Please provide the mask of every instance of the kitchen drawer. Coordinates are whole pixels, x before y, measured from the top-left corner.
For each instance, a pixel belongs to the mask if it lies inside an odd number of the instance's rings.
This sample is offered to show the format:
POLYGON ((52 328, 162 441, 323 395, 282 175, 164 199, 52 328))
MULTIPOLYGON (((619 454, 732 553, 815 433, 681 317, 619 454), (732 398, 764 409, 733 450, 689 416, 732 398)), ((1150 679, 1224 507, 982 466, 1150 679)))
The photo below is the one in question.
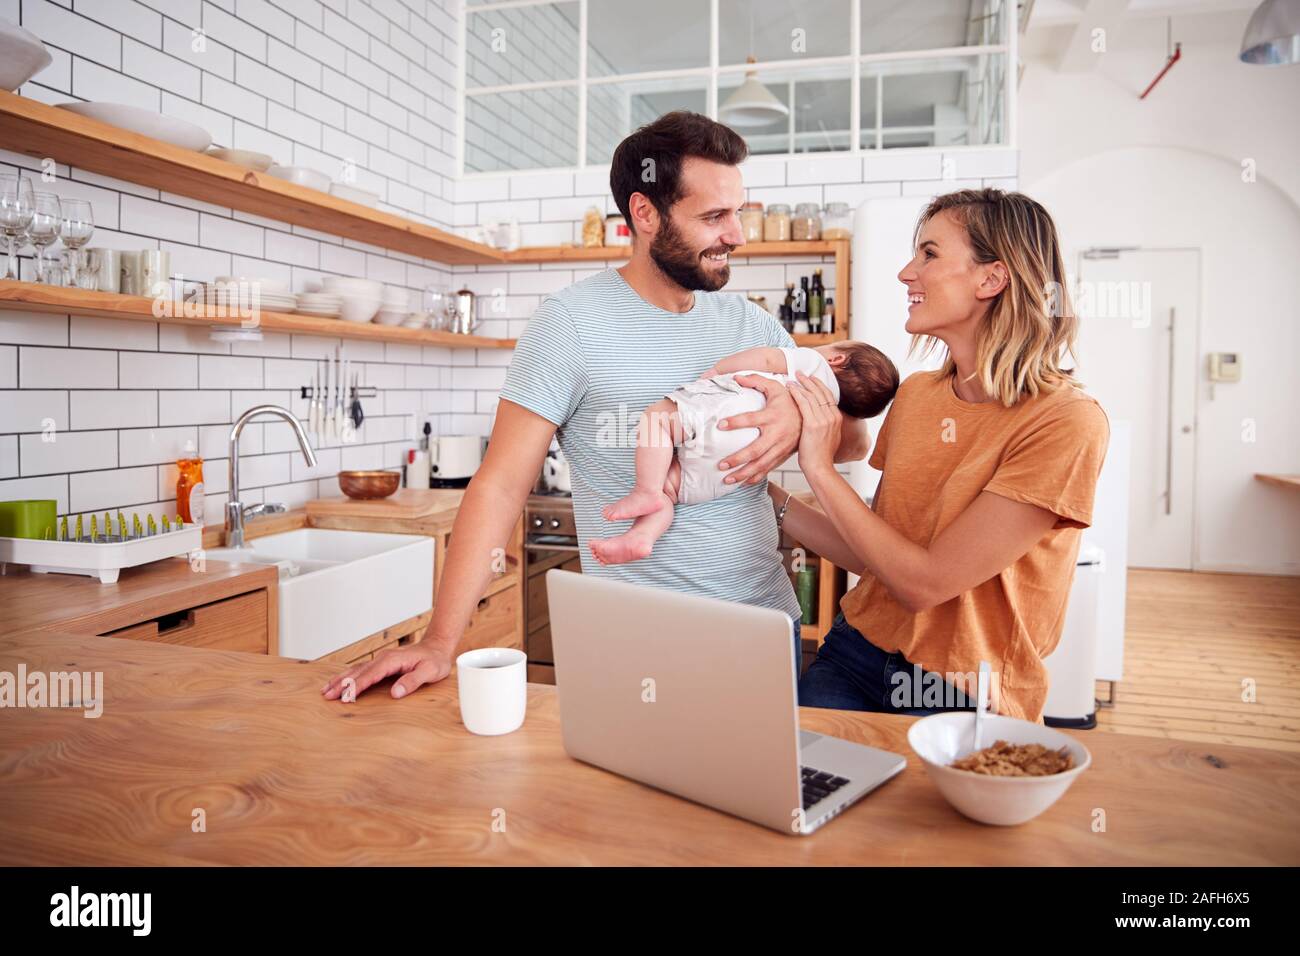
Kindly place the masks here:
POLYGON ((530 660, 527 666, 527 682, 534 683, 552 685, 556 684, 553 665, 547 664, 535 664, 530 660))
POLYGON ((484 647, 510 647, 522 649, 522 638, 518 626, 520 589, 517 585, 504 589, 481 600, 472 616, 459 645, 461 651, 484 647))
MULTIPOLYGON (((545 572, 529 576, 527 583, 527 617, 526 628, 530 634, 539 627, 549 622, 549 608, 545 572)), ((581 572, 581 563, 579 558, 575 556, 558 565, 561 570, 577 572, 581 572)))
POLYGON ((548 664, 553 662, 553 655, 550 624, 547 622, 537 629, 529 632, 525 649, 530 662, 544 663, 548 664))
POLYGON ((104 633, 100 636, 150 641, 169 644, 268 654, 268 593, 263 589, 160 616, 153 619, 104 633))

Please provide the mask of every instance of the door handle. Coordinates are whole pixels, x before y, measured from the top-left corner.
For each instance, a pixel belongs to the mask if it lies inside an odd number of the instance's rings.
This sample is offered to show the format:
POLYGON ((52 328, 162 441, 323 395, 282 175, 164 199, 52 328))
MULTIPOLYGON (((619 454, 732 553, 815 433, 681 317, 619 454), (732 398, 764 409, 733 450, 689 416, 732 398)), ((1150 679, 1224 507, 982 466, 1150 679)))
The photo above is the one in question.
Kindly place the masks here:
MULTIPOLYGON (((1175 308, 1170 306, 1168 330, 1169 334, 1168 375, 1166 465, 1165 513, 1168 517, 1172 511, 1172 478, 1174 398, 1175 394, 1174 384, 1175 370, 1175 308)), ((1185 427, 1185 431, 1191 430, 1185 427)))

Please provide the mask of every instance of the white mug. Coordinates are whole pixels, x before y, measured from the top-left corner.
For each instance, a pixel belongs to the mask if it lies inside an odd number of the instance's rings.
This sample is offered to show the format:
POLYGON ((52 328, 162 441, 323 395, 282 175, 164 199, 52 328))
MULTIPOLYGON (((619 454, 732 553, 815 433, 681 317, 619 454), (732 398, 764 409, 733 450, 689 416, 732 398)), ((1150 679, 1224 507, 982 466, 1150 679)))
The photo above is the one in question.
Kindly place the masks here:
POLYGON ((478 735, 499 735, 512 732, 523 724, 526 708, 526 655, 519 649, 490 647, 477 649, 460 654, 456 661, 461 716, 466 729, 478 735))

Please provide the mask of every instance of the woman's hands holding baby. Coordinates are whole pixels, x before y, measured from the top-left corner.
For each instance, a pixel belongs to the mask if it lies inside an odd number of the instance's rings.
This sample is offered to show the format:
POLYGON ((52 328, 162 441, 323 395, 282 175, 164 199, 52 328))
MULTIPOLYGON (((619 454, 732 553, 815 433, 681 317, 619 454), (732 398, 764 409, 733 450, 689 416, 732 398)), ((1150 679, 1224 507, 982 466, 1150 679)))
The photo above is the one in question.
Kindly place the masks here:
POLYGON ((795 383, 788 390, 799 409, 802 419, 802 429, 798 446, 800 468, 806 474, 813 470, 834 468, 834 459, 840 444, 843 418, 833 394, 824 383, 799 372, 795 383))

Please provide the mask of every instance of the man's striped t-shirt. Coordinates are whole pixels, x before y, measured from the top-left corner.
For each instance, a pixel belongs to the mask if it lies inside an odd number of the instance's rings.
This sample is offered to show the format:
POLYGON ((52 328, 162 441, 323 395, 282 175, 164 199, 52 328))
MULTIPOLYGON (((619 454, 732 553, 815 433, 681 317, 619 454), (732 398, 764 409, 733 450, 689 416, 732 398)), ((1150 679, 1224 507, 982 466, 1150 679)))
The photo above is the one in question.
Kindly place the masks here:
POLYGON ((590 554, 588 540, 625 532, 631 522, 606 522, 600 509, 626 495, 634 485, 637 424, 640 412, 728 355, 753 347, 793 348, 793 341, 779 323, 757 305, 734 293, 696 292, 691 310, 675 314, 645 302, 612 267, 545 298, 520 338, 500 396, 557 424, 557 439, 569 463, 583 573, 780 610, 799 620, 799 606, 778 552, 778 534, 765 483, 743 487, 709 502, 677 506, 673 524, 648 558, 622 565, 603 566, 590 554))

